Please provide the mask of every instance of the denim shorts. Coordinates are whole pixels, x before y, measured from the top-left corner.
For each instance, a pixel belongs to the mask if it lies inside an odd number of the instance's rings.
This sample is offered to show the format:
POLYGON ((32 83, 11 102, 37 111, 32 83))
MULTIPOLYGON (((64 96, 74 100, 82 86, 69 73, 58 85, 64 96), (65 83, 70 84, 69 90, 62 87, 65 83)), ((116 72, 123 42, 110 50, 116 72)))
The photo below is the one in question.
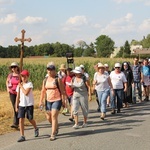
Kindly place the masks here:
POLYGON ((58 100, 60 101, 56 101, 52 102, 46 101, 46 106, 45 104, 46 108, 45 106, 46 110, 47 111, 51 111, 52 109, 59 110, 61 109, 62 104, 62 100, 58 100))
POLYGON ((25 107, 19 106, 18 114, 18 118, 25 118, 25 115, 28 120, 32 120, 33 118, 34 106, 33 105, 31 106, 27 106, 25 107))

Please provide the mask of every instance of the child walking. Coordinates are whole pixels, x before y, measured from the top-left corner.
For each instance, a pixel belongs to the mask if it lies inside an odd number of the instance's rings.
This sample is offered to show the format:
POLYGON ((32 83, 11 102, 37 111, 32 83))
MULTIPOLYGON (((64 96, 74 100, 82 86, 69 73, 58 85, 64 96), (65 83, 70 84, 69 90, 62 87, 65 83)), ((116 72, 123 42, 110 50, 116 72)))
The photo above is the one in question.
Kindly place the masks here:
POLYGON ((39 133, 39 129, 37 128, 35 120, 33 118, 34 108, 34 104, 33 91, 32 93, 33 86, 32 82, 28 81, 29 76, 29 72, 27 70, 23 70, 21 73, 21 80, 22 82, 18 84, 16 91, 17 92, 16 103, 16 112, 18 112, 19 124, 21 137, 19 138, 17 142, 22 142, 26 140, 24 134, 24 124, 25 116, 33 126, 35 130, 34 133, 35 135, 33 136, 38 137, 39 133))

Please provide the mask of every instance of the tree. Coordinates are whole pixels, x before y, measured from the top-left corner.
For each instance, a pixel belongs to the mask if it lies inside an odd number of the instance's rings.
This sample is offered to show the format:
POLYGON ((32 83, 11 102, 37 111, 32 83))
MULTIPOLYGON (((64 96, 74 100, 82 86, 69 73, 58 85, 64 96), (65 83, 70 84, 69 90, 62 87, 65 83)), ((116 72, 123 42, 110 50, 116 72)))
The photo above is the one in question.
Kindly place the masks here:
POLYGON ((115 44, 113 40, 107 36, 106 35, 103 35, 99 36, 96 40, 95 44, 96 46, 95 47, 97 52, 97 56, 100 57, 110 57, 111 54, 114 50, 114 44, 115 44))
POLYGON ((131 54, 130 45, 128 41, 126 41, 124 45, 124 54, 126 54, 130 55, 131 54))
POLYGON ((143 48, 150 48, 150 35, 149 33, 145 39, 144 37, 142 41, 141 41, 143 48))
POLYGON ((115 57, 119 58, 120 57, 124 57, 124 47, 122 47, 124 46, 120 47, 120 50, 115 57))

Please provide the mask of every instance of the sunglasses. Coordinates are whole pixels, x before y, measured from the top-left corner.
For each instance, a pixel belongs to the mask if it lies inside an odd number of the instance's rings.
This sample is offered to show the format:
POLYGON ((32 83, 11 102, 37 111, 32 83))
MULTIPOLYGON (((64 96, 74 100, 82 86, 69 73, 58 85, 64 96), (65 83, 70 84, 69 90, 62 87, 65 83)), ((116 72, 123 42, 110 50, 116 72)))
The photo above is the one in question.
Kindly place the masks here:
POLYGON ((17 66, 11 66, 11 68, 17 68, 17 66))
POLYGON ((120 67, 115 67, 116 69, 120 69, 120 67))

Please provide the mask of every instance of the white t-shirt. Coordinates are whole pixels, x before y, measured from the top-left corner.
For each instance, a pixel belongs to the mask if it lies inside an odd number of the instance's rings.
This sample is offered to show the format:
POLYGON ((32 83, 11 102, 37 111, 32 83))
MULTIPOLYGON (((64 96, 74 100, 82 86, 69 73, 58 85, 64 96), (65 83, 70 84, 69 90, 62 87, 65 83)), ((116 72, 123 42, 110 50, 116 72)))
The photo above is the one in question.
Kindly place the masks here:
POLYGON ((89 74, 85 72, 83 73, 87 80, 89 80, 89 74))
MULTIPOLYGON (((25 95, 22 91, 20 88, 20 101, 19 106, 26 107, 26 106, 30 106, 34 105, 34 101, 33 92, 32 93, 33 86, 32 82, 28 82, 23 84, 24 89, 31 88, 29 93, 27 94, 29 95, 25 95)), ((19 86, 17 86, 16 92, 19 92, 19 86)))
POLYGON ((94 81, 96 81, 95 89, 98 91, 103 91, 110 88, 108 81, 108 77, 109 77, 107 73, 105 71, 104 74, 100 75, 99 74, 97 71, 94 75, 94 81))
POLYGON ((110 77, 113 87, 113 89, 123 89, 123 83, 127 82, 126 78, 123 72, 122 72, 118 74, 115 73, 115 71, 113 71, 110 73, 110 77))

